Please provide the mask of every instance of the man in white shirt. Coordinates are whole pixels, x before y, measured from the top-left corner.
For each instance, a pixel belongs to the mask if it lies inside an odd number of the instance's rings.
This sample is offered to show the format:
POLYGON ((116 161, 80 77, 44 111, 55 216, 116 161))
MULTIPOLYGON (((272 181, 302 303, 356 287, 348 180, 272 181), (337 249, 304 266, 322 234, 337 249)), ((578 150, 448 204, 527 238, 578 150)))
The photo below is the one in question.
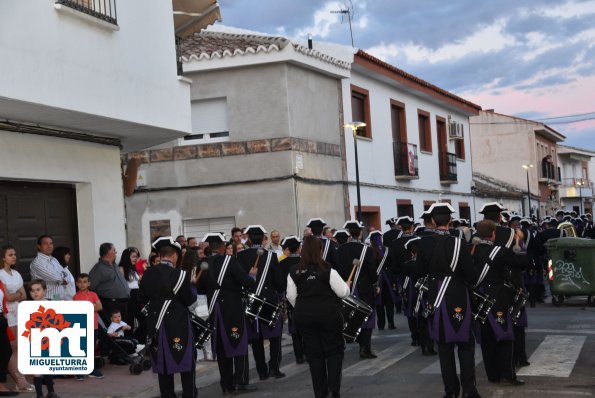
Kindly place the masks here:
POLYGON ((30 265, 31 278, 45 280, 47 287, 45 298, 49 300, 63 300, 65 295, 65 287, 68 283, 67 274, 57 259, 51 256, 54 249, 53 238, 48 235, 43 235, 38 238, 37 243, 38 254, 30 265))
POLYGON ((270 250, 276 253, 278 257, 282 255, 283 254, 283 250, 281 246, 281 237, 279 231, 275 230, 274 229, 271 233, 271 243, 265 247, 268 250, 270 250))

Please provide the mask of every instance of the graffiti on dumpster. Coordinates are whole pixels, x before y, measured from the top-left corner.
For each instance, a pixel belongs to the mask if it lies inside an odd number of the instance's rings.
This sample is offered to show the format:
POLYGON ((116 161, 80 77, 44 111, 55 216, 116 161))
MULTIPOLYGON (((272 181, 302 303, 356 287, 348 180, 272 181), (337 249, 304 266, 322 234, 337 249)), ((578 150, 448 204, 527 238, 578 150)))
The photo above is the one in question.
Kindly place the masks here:
POLYGON ((571 262, 565 262, 561 260, 557 260, 556 265, 555 272, 556 278, 573 286, 578 289, 582 289, 581 285, 585 286, 591 284, 584 277, 582 271, 582 267, 577 267, 571 262))

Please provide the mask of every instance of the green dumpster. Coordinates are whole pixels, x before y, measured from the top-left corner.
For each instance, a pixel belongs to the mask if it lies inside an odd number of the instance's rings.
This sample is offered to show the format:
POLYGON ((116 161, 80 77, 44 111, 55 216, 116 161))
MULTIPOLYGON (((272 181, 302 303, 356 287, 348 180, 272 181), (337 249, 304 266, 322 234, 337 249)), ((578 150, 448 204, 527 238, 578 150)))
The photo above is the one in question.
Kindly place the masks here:
POLYGON ((563 301, 563 296, 587 296, 590 303, 592 296, 595 295, 595 240, 591 239, 568 237, 551 239, 546 242, 548 263, 547 274, 549 281, 554 305, 558 304, 563 301))

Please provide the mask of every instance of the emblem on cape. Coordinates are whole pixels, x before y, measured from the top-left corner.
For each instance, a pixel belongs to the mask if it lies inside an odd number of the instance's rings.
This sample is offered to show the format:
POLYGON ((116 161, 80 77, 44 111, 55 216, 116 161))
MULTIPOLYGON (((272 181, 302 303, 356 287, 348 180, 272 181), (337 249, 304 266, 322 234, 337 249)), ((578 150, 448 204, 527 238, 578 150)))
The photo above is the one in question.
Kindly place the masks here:
POLYGON ((172 348, 177 351, 179 352, 182 351, 184 345, 180 344, 181 339, 178 337, 174 337, 173 339, 173 343, 172 348))
POLYGON ((500 311, 496 312, 496 322, 501 325, 504 325, 506 321, 505 320, 503 317, 504 313, 500 311))
POLYGON ((235 326, 231 328, 231 332, 230 336, 235 339, 239 339, 241 337, 239 333, 238 334, 239 328, 235 326))
POLYGON ((455 307, 454 309, 455 313, 453 315, 453 319, 457 320, 458 322, 462 322, 464 318, 464 316, 462 313, 462 308, 460 307, 455 307))

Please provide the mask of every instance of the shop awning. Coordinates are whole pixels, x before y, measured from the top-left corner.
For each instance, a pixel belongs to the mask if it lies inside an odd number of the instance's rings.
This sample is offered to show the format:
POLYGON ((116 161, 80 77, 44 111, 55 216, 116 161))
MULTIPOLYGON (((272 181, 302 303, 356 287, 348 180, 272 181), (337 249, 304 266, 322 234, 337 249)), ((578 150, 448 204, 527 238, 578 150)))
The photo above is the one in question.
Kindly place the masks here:
POLYGON ((174 23, 176 36, 184 38, 189 36, 203 29, 217 21, 221 21, 221 15, 219 5, 216 0, 173 0, 173 5, 174 23))

